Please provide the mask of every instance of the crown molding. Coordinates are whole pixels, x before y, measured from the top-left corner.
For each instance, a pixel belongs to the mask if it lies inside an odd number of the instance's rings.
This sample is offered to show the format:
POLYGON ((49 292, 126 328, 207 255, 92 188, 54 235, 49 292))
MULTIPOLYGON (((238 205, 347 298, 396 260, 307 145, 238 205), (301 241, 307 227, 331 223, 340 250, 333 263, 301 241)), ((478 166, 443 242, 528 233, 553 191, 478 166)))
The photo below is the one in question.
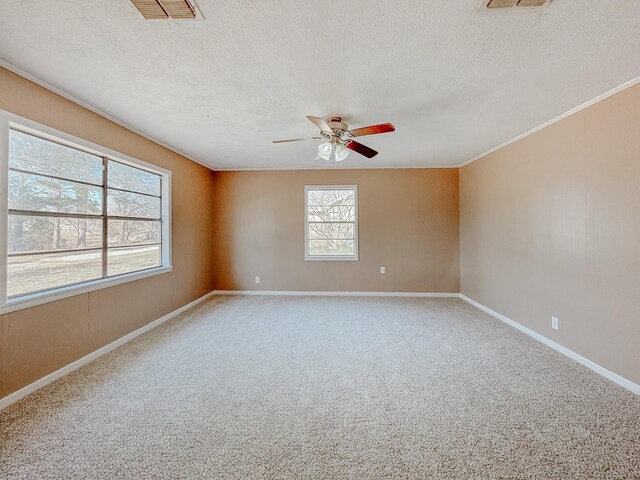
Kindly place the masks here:
POLYGON ((528 136, 555 123, 603 100, 635 85, 640 83, 640 75, 592 99, 587 101, 556 117, 503 143, 489 150, 458 165, 459 169, 494 152, 528 136))
POLYGON ((403 166, 347 166, 336 168, 315 166, 291 168, 293 167, 279 167, 269 168, 261 167, 233 168, 212 168, 216 172, 231 172, 254 171, 337 171, 360 170, 387 170, 410 169, 458 169, 460 165, 446 165, 424 166, 415 166, 417 165, 403 166))

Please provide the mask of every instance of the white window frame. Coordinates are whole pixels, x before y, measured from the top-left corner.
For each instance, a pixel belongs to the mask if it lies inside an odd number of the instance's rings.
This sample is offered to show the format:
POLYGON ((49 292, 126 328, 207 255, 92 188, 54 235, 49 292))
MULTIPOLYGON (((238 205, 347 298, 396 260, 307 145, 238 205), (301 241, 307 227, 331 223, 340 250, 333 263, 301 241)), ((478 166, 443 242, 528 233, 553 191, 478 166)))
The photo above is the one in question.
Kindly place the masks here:
POLYGON ((358 225, 359 221, 358 208, 358 185, 305 185, 304 190, 304 261, 359 261, 358 235, 358 225), (309 255, 309 231, 308 208, 308 192, 318 190, 342 190, 354 190, 354 255, 349 255, 329 256, 309 255))
POLYGON ((3 314, 81 294, 169 272, 172 270, 171 233, 171 171, 104 147, 0 109, 0 314, 3 314), (8 239, 9 132, 11 128, 29 134, 127 165, 153 173, 161 176, 161 266, 107 278, 103 278, 24 295, 8 299, 7 294, 8 239))

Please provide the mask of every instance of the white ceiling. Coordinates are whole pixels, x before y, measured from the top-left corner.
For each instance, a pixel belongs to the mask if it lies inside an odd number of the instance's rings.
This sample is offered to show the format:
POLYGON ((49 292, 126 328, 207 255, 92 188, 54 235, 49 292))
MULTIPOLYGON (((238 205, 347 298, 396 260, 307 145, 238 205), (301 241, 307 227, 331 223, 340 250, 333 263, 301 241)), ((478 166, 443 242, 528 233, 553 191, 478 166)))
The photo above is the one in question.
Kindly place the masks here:
POLYGON ((1 0, 0 5, 0 58, 211 168, 330 168, 326 162, 315 159, 315 142, 272 145, 272 139, 312 136, 318 131, 304 116, 343 115, 352 127, 390 121, 396 125, 396 133, 361 138, 362 142, 382 152, 371 161, 354 153, 340 167, 456 166, 605 92, 640 75, 640 0, 556 0, 549 8, 526 12, 478 11, 480 0, 324 0, 197 0, 206 21, 145 21, 128 0, 1 0))

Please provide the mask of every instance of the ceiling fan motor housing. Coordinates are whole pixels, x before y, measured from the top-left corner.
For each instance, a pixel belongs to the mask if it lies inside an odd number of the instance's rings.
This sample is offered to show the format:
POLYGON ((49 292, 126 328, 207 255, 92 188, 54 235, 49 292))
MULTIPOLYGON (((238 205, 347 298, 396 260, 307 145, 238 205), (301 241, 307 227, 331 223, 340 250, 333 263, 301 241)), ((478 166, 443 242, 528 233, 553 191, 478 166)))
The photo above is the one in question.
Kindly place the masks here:
POLYGON ((334 116, 332 117, 328 117, 327 120, 328 125, 333 129, 338 130, 346 131, 349 129, 348 128, 347 124, 343 122, 343 118, 338 116, 334 116))

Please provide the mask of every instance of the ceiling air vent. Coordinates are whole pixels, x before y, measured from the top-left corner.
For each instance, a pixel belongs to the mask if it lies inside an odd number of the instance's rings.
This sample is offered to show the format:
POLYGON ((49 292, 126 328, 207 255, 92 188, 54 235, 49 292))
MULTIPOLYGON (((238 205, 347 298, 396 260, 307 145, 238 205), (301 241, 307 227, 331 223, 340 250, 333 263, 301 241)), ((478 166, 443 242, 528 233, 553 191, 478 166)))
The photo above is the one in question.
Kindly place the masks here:
POLYGON ((485 0, 484 3, 487 9, 509 9, 517 7, 544 7, 549 5, 553 0, 485 0))
POLYGON ((174 19, 178 20, 185 19, 195 19, 197 11, 195 4, 190 0, 130 0, 145 19, 174 19))
POLYGON ((171 18, 176 19, 191 19, 195 18, 195 9, 193 5, 187 0, 161 0, 162 5, 171 18))
POLYGON ((160 4, 155 0, 131 0, 134 6, 135 6, 145 19, 164 19, 169 18, 167 14, 160 4))
POLYGON ((518 3, 517 7, 543 7, 548 5, 553 0, 520 0, 518 3))
POLYGON ((490 0, 486 3, 487 8, 510 8, 515 7, 518 2, 518 0, 490 0))

